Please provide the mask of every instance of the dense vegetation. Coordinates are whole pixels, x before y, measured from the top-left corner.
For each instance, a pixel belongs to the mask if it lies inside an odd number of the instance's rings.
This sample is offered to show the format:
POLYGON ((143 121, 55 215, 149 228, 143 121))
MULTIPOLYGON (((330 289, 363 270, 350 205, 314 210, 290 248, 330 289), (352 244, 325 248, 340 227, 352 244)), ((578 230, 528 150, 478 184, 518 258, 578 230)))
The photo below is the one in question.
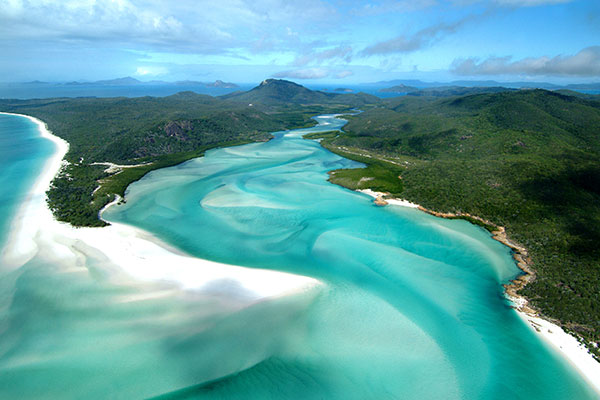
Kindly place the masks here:
POLYGON ((409 96, 381 101, 379 106, 349 118, 349 122, 338 136, 323 139, 322 144, 333 151, 367 164, 367 169, 334 171, 331 181, 352 188, 364 186, 382 189, 437 211, 471 213, 506 227, 510 237, 528 249, 537 278, 522 291, 543 313, 561 321, 564 327, 580 334, 589 342, 600 342, 600 185, 600 97, 575 96, 541 90, 528 90, 478 94, 459 97, 409 96), (379 184, 375 187, 364 181, 371 178, 379 184))
POLYGON ((52 183, 48 196, 48 204, 58 219, 79 226, 102 226, 107 224, 98 218, 98 211, 118 195, 123 196, 126 186, 154 169, 175 165, 191 158, 203 155, 205 150, 221 146, 229 146, 252 142, 269 140, 273 131, 313 125, 311 117, 317 114, 349 110, 357 104, 365 105, 362 95, 343 95, 321 96, 320 92, 313 92, 301 87, 297 91, 314 93, 312 104, 304 106, 284 101, 286 96, 292 95, 285 81, 272 81, 255 89, 252 95, 258 104, 250 106, 239 99, 216 98, 191 92, 185 92, 162 98, 145 97, 139 98, 68 98, 28 100, 0 100, 0 110, 31 115, 44 121, 54 133, 69 142, 70 148, 65 158, 69 162, 52 183), (133 168, 113 168, 107 172, 107 163, 126 165, 140 165, 133 168), (338 101, 337 97, 348 100, 348 104, 338 101), (282 97, 277 101, 276 93, 282 97))

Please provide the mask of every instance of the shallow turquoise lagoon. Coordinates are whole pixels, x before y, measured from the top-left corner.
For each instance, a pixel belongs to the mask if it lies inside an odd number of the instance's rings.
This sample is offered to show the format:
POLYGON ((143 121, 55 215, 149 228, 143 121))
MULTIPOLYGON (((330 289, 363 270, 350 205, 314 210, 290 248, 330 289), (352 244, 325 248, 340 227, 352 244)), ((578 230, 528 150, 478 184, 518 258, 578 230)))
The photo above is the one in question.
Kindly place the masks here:
POLYGON ((125 398, 288 399, 591 399, 597 397, 575 372, 524 325, 504 298, 501 285, 519 273, 506 247, 491 239, 487 232, 464 221, 438 219, 416 210, 396 206, 376 207, 368 196, 327 183, 327 170, 360 165, 323 150, 317 142, 301 139, 302 133, 339 128, 345 121, 324 115, 316 128, 278 133, 270 142, 209 151, 205 157, 153 172, 127 189, 127 204, 110 208, 104 215, 107 220, 139 226, 192 255, 226 263, 286 271, 318 278, 325 284, 317 291, 266 301, 238 311, 219 313, 220 304, 207 298, 184 293, 134 302, 119 299, 153 289, 111 282, 102 274, 103 258, 88 257, 76 273, 37 257, 17 271, 3 272, 0 287, 3 302, 0 345, 0 397, 125 398))

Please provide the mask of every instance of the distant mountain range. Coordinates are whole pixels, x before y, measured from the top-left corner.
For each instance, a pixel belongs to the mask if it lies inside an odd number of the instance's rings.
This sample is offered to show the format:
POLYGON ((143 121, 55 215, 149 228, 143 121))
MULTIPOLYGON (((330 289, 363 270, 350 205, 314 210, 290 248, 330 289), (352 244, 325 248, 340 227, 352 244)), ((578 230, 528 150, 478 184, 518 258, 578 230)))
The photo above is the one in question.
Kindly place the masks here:
MULTIPOLYGON (((600 82, 593 82, 589 83, 560 85, 546 82, 528 82, 524 81, 504 82, 500 82, 492 80, 460 80, 448 82, 427 82, 419 80, 400 80, 381 81, 361 84, 352 86, 374 87, 383 93, 406 93, 418 90, 430 88, 465 87, 498 87, 513 88, 517 89, 522 88, 537 88, 551 90, 565 89, 570 90, 600 90, 600 82)), ((211 82, 204 82, 189 80, 171 82, 158 80, 148 81, 141 81, 135 78, 129 76, 110 80, 88 81, 76 81, 60 83, 64 85, 128 86, 147 85, 166 85, 199 86, 225 88, 238 88, 239 84, 218 80, 211 82)), ((47 82, 36 80, 22 83, 30 85, 57 84, 56 82, 47 82)), ((333 89, 334 92, 350 92, 354 89, 344 88, 333 89)))
MULTIPOLYGON (((192 86, 201 86, 223 88, 236 88, 240 87, 236 83, 225 82, 221 80, 217 80, 211 83, 187 80, 183 81, 170 82, 157 80, 149 81, 141 81, 132 77, 125 77, 109 80, 102 80, 90 82, 75 81, 64 83, 65 85, 76 86, 84 86, 88 85, 101 86, 128 86, 151 85, 169 85, 192 86)), ((47 82, 34 81, 25 83, 29 84, 50 84, 47 82)))
POLYGON ((522 88, 535 88, 551 90, 565 89, 572 90, 600 90, 600 82, 593 83, 577 84, 559 85, 546 82, 526 82, 522 81, 512 82, 501 82, 490 80, 477 81, 463 80, 448 82, 426 82, 418 80, 394 80, 390 81, 382 81, 362 84, 365 86, 386 87, 381 92, 394 92, 403 87, 419 89, 447 87, 498 87, 513 88, 517 89, 522 88))

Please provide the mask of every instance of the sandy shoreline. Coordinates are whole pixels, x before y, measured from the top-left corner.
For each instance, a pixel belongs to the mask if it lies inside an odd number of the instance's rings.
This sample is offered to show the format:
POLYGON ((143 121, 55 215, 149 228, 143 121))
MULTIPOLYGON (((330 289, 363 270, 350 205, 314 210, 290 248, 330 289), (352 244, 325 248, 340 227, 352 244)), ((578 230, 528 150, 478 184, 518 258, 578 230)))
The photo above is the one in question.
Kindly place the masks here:
POLYGON ((389 204, 412 208, 420 208, 421 206, 415 203, 410 202, 406 200, 400 199, 384 199, 385 193, 381 192, 376 192, 370 189, 360 189, 356 191, 369 195, 375 199, 375 203, 382 206, 389 204))
MULTIPOLYGON (((7 243, 2 254, 2 264, 7 268, 18 268, 37 255, 68 270, 78 270, 85 273, 89 273, 86 263, 91 260, 100 265, 115 282, 160 284, 172 289, 220 298, 223 302, 234 303, 239 307, 248 306, 262 300, 309 291, 321 285, 319 281, 311 278, 277 271, 256 269, 218 263, 189 256, 177 250, 145 231, 131 226, 115 223, 103 228, 76 228, 56 220, 46 203, 46 192, 49 188, 52 180, 61 168, 62 160, 69 148, 68 143, 52 134, 42 121, 26 115, 3 113, 25 117, 37 124, 41 136, 50 140, 56 145, 56 151, 46 162, 40 175, 31 189, 13 221, 7 243)), ((116 203, 116 201, 105 207, 101 212, 116 203)))
MULTIPOLYGON (((507 298, 512 302, 516 313, 532 331, 559 353, 570 365, 574 367, 587 382, 600 394, 600 364, 593 356, 584 345, 580 343, 576 337, 566 332, 559 326, 539 315, 534 309, 529 306, 527 299, 517 294, 518 290, 535 278, 535 273, 529 266, 528 254, 526 249, 510 241, 507 236, 504 227, 497 227, 496 231, 492 233, 492 238, 513 249, 513 257, 517 265, 524 273, 515 279, 509 285, 504 285, 507 298)), ((386 193, 378 192, 368 189, 357 190, 374 198, 374 203, 380 206, 389 204, 418 209, 429 214, 443 218, 451 218, 459 215, 449 213, 441 213, 429 210, 417 204, 400 199, 384 199, 386 193)), ((489 224, 491 223, 476 216, 466 214, 464 215, 489 224)))

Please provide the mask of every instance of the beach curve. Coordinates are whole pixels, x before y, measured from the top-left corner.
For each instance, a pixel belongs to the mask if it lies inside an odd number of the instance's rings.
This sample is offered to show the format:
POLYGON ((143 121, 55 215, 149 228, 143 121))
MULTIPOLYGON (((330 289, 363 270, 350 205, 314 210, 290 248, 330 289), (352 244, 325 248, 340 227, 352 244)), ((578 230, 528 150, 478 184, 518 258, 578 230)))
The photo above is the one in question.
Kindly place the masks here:
MULTIPOLYGON (((512 242, 507 236, 504 227, 496 226, 496 230, 492 234, 492 238, 510 248, 513 252, 513 257, 518 267, 523 273, 514 279, 508 284, 503 285, 507 299, 514 305, 513 309, 524 323, 547 344, 561 355, 565 361, 575 368, 586 381, 600 394, 600 363, 575 336, 567 332, 555 322, 546 318, 531 306, 525 297, 516 292, 536 277, 535 273, 529 266, 527 251, 524 247, 512 242)), ((406 200, 386 197, 387 193, 379 192, 368 189, 358 189, 357 191, 366 194, 374 199, 374 205, 383 206, 388 204, 416 209, 441 218, 457 218, 458 214, 436 212, 425 208, 420 205, 406 200)), ((491 225, 490 221, 486 221, 479 217, 468 214, 463 214, 469 217, 491 225)))
MULTIPOLYGON (((107 267, 105 272, 118 282, 128 281, 165 284, 180 290, 215 296, 228 303, 234 302, 242 308, 260 301, 301 293, 306 293, 323 285, 313 278, 271 270, 242 267, 195 258, 165 243, 150 233, 132 226, 111 222, 110 226, 99 228, 75 228, 66 223, 57 221, 46 203, 46 193, 53 179, 59 172, 63 164, 63 159, 70 145, 64 140, 52 134, 43 121, 27 115, 10 113, 1 113, 27 118, 38 126, 40 136, 53 142, 57 149, 46 162, 41 173, 27 195, 11 225, 11 230, 2 255, 2 264, 9 269, 15 269, 23 265, 36 256, 42 256, 67 268, 81 268, 83 256, 103 260, 107 267)), ((103 208, 101 213, 118 202, 118 198, 103 208)))

